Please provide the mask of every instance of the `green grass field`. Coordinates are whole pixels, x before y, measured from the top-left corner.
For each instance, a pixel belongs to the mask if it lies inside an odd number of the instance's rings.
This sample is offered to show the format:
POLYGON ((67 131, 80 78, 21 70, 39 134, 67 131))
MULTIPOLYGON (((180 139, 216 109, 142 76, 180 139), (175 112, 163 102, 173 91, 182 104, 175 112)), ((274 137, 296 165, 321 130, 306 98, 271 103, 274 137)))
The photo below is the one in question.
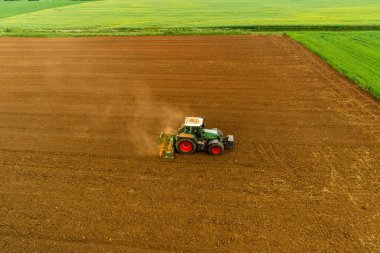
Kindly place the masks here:
POLYGON ((289 33, 290 36, 314 52, 318 55, 333 67, 379 99, 380 99, 380 32, 371 31, 373 32, 313 32, 289 33))
MULTIPOLYGON (((80 4, 64 6, 55 8, 42 8, 50 1, 34 2, 22 2, 16 3, 36 8, 40 5, 42 10, 37 10, 22 14, 16 13, 20 10, 10 10, 12 3, 8 1, 0 2, 0 16, 9 16, 0 19, 0 31, 18 34, 51 33, 55 36, 59 32, 66 33, 70 32, 87 33, 95 32, 106 33, 122 33, 128 31, 144 33, 153 29, 160 29, 187 28, 193 33, 198 33, 195 28, 218 27, 257 26, 265 26, 269 29, 274 26, 286 26, 294 26, 292 27, 329 25, 336 26, 375 26, 380 27, 380 0, 347 0, 343 2, 339 0, 271 0, 266 1, 256 0, 170 0, 144 0, 140 1, 128 0, 104 0, 100 1, 82 2, 80 4), (9 15, 14 12, 14 16, 9 15)), ((49 2, 53 5, 60 1, 49 2)), ((70 2, 66 0, 62 3, 70 2)))
POLYGON ((41 10, 59 7, 81 3, 80 1, 60 0, 41 0, 37 1, 0 1, 0 19, 27 13, 36 12, 41 10))

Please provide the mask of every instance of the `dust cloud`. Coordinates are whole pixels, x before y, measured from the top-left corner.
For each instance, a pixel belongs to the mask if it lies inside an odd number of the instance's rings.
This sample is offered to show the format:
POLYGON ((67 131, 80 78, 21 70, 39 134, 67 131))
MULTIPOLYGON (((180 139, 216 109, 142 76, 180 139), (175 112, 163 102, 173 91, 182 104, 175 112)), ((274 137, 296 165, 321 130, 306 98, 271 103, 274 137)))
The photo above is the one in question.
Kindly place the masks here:
POLYGON ((148 87, 142 87, 131 93, 132 98, 136 107, 130 108, 134 111, 129 112, 132 116, 132 120, 127 125, 127 130, 130 137, 129 139, 135 150, 138 154, 148 156, 157 155, 157 141, 160 132, 167 132, 177 128, 184 120, 185 114, 180 108, 177 108, 172 105, 168 104, 163 99, 155 98, 148 87))
MULTIPOLYGON (((98 85, 96 80, 97 76, 93 74, 96 69, 103 69, 102 56, 92 55, 90 59, 84 55, 79 55, 74 52, 84 52, 88 49, 87 45, 72 43, 65 41, 53 40, 54 46, 67 48, 64 55, 39 46, 29 45, 30 51, 42 51, 46 60, 39 63, 46 71, 41 72, 39 78, 41 84, 41 89, 51 95, 50 99, 57 102, 64 102, 66 107, 71 107, 77 117, 56 127, 71 129, 73 138, 79 139, 83 142, 88 142, 96 139, 99 145, 95 149, 102 152, 111 146, 115 145, 134 154, 145 156, 157 155, 157 140, 160 133, 176 129, 183 121, 185 114, 182 110, 166 102, 165 98, 153 95, 151 86, 143 81, 134 80, 132 86, 112 76, 112 72, 102 71, 102 83, 98 85), (123 137, 113 139, 106 136, 110 133, 118 134, 123 132, 123 137), (62 78, 66 78, 64 86, 60 85, 62 78), (61 94, 72 94, 70 97, 61 94), (70 72, 70 78, 65 77, 70 72)), ((34 97, 34 102, 38 103, 39 97, 34 97)))

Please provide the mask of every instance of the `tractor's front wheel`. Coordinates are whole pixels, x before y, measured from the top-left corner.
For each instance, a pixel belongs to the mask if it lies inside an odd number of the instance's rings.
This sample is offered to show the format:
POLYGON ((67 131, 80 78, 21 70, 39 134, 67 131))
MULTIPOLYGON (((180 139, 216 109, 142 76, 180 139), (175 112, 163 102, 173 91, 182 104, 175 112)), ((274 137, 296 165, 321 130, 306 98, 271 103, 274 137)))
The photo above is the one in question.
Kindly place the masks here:
POLYGON ((194 141, 190 139, 180 139, 176 144, 176 148, 177 152, 181 153, 182 154, 190 154, 194 153, 196 149, 196 145, 194 141))
POLYGON ((223 153, 224 151, 224 147, 223 143, 219 142, 217 143, 211 144, 212 145, 208 146, 208 149, 207 150, 209 154, 214 155, 219 155, 223 153))

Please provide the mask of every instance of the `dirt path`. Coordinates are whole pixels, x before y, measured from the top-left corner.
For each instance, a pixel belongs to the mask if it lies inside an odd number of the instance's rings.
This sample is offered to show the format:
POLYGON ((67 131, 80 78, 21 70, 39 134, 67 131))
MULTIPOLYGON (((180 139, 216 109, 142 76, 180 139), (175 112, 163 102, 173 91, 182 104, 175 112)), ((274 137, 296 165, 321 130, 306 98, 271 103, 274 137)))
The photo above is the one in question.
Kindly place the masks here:
POLYGON ((378 251, 380 246, 379 198, 380 136, 380 104, 340 76, 308 51, 286 37, 274 36, 189 36, 183 37, 73 38, 67 39, 0 39, 0 249, 4 252, 69 252, 184 251, 211 250, 240 252, 249 251, 336 251, 355 252, 378 251), (236 148, 220 157, 198 154, 191 156, 177 156, 173 162, 162 161, 150 155, 152 141, 166 125, 176 126, 184 115, 207 116, 207 127, 217 127, 236 138, 236 148))

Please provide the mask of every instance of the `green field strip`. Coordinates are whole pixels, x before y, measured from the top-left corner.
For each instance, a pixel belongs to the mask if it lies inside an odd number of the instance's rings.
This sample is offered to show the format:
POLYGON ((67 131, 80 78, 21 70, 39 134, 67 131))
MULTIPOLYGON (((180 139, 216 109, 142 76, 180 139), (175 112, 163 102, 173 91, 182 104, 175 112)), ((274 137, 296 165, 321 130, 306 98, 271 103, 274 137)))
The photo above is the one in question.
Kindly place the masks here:
POLYGON ((324 26, 350 25, 355 26, 373 26, 380 25, 380 2, 376 0, 349 0, 344 2, 337 0, 310 0, 306 1, 280 0, 263 1, 259 0, 237 0, 233 1, 225 0, 164 0, 160 1, 148 0, 139 1, 129 0, 105 0, 101 1, 94 1, 79 5, 62 7, 57 9, 47 9, 36 12, 27 13, 6 18, 0 20, 0 30, 48 31, 67 30, 79 30, 83 32, 95 30, 115 29, 119 29, 186 28, 224 27, 241 26, 311 26, 315 25, 324 26))
POLYGON ((376 31, 370 32, 290 32, 288 35, 318 55, 334 68, 343 74, 349 79, 356 83, 364 89, 369 91, 372 95, 379 99, 380 99, 380 32, 376 31))
POLYGON ((83 3, 83 1, 61 0, 63 1, 53 0, 47 0, 43 1, 39 0, 40 1, 0 1, 0 19, 6 18, 18 15, 22 15, 22 14, 35 12, 47 9, 55 8, 65 6, 83 3))

